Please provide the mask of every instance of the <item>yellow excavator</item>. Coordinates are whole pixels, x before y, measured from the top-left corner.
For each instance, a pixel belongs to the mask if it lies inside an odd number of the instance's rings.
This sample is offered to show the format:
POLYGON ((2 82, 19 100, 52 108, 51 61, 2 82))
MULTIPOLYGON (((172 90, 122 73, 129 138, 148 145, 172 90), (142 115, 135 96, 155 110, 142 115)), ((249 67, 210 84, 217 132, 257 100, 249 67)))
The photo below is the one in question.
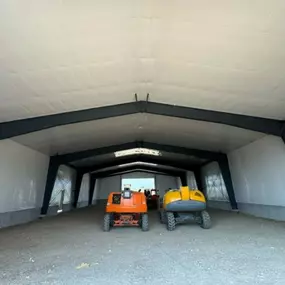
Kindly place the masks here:
POLYGON ((211 228, 211 219, 209 214, 206 209, 206 200, 204 195, 201 191, 197 190, 192 190, 187 186, 183 186, 179 188, 181 189, 168 190, 165 194, 163 198, 162 208, 159 211, 161 223, 166 224, 167 231, 171 231, 175 230, 177 224, 189 222, 195 222, 199 224, 201 228, 207 229, 211 228))

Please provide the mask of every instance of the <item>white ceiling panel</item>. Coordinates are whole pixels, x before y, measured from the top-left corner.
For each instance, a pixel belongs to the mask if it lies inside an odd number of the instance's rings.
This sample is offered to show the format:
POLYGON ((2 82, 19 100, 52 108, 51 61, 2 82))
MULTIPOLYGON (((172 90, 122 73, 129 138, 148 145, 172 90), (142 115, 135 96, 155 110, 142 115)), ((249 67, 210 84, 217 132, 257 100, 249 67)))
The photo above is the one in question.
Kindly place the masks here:
POLYGON ((129 142, 140 140, 150 142, 182 146, 184 147, 218 151, 229 151, 247 144, 264 136, 263 134, 225 125, 191 120, 154 115, 137 114, 131 115, 63 126, 15 137, 13 140, 37 150, 50 155, 67 153, 129 142))
POLYGON ((281 119, 285 119, 285 31, 285 0, 216 0, 172 0, 168 1, 156 0, 125 0, 121 1, 75 0, 64 1, 54 0, 1 0, 0 5, 0 121, 6 121, 132 101, 134 93, 139 93, 139 99, 143 99, 150 92, 150 100, 180 105, 281 119))

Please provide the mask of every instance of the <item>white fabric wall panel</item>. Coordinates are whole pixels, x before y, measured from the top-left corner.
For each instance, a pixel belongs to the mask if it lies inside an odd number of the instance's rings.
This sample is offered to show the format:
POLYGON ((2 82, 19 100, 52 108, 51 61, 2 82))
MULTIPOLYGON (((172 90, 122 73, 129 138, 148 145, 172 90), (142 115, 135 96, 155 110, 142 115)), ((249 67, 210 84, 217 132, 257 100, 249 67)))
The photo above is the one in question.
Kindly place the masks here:
POLYGON ((205 189, 207 198, 208 200, 219 201, 229 201, 229 199, 226 187, 220 170, 219 166, 217 162, 212 162, 203 167, 202 168, 202 178, 203 188, 205 189))
POLYGON ((99 187, 99 199, 107 199, 109 194, 114 191, 120 191, 121 182, 121 178, 118 174, 117 176, 113 176, 104 178, 102 179, 98 179, 99 187))
POLYGON ((36 151, 30 149, 11 140, 0 141, 0 188, 0 213, 35 208, 40 208, 42 204, 47 172, 49 161, 50 158, 36 151))
POLYGON ((171 188, 174 189, 179 187, 177 177, 168 176, 164 175, 156 175, 156 187, 162 195, 167 189, 171 188))
POLYGON ((237 150, 229 153, 229 161, 237 202, 243 203, 285 206, 285 145, 280 138, 272 136, 265 136, 265 137, 237 150))
POLYGON ((85 174, 83 177, 81 185, 80 192, 78 200, 78 202, 88 202, 89 196, 89 192, 90 178, 89 174, 85 174))
POLYGON ((64 189, 64 197, 63 204, 70 204, 72 200, 72 197, 75 184, 76 175, 76 171, 73 169, 67 166, 63 165, 60 165, 57 175, 49 206, 57 206, 60 204, 61 194, 64 189))
POLYGON ((101 197, 99 197, 100 190, 100 186, 101 182, 99 181, 102 179, 96 179, 94 190, 93 199, 92 204, 95 204, 93 205, 97 204, 97 200, 101 197))
POLYGON ((194 173, 191 171, 187 171, 187 182, 188 186, 192 189, 196 189, 198 188, 197 185, 194 173))

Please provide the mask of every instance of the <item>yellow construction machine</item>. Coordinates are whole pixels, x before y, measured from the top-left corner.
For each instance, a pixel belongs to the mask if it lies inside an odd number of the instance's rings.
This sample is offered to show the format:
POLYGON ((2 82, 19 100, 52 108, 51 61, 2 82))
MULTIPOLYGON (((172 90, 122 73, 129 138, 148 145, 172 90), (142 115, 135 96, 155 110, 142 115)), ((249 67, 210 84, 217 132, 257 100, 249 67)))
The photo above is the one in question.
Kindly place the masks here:
POLYGON ((161 223, 166 224, 167 230, 171 231, 175 230, 177 224, 189 222, 195 222, 199 224, 202 228, 207 229, 211 228, 211 219, 209 214, 206 209, 206 201, 205 197, 201 191, 197 190, 192 190, 187 186, 183 186, 179 189, 169 190, 164 194, 162 207, 159 212, 160 218, 161 223))

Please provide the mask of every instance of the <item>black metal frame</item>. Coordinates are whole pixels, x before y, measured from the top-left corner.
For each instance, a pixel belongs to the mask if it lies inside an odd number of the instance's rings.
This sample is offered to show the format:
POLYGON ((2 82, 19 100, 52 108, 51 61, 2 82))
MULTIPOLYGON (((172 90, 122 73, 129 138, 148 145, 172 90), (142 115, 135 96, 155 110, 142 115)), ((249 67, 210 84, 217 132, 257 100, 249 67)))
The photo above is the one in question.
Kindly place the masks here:
POLYGON ((105 147, 90 149, 82 151, 65 154, 53 156, 65 164, 91 157, 113 153, 117 151, 121 151, 130 149, 135 148, 145 148, 152 149, 164 152, 174 153, 186 155, 193 156, 203 159, 212 160, 217 160, 225 154, 219 152, 209 151, 197 149, 181 147, 177 146, 161 144, 141 141, 137 141, 133 142, 128 142, 123 144, 113 145, 105 147))
POLYGON ((233 184, 230 170, 229 166, 228 157, 226 156, 222 159, 221 159, 218 161, 222 176, 228 193, 229 199, 232 209, 237 210, 238 208, 238 207, 235 196, 233 184))
MULTIPOLYGON (((0 140, 32 132, 59 126, 83 122, 121 116, 138 113, 145 113, 195 120, 218 123, 273 135, 281 137, 285 144, 285 121, 242 115, 178 106, 145 101, 138 101, 127 103, 59 114, 39 117, 9 122, 0 123, 0 140)), ((159 144, 139 141, 89 150, 60 155, 51 157, 49 167, 42 209, 41 213, 46 215, 58 169, 60 164, 66 164, 72 167, 72 162, 94 156, 137 147, 156 149, 156 150, 194 156, 208 160, 207 163, 214 161, 218 161, 227 189, 231 205, 233 209, 237 209, 237 205, 235 197, 227 155, 223 153, 159 144)), ((92 167, 77 169, 82 173, 86 173, 113 166, 137 161, 168 165, 177 168, 193 171, 197 182, 197 186, 201 189, 202 184, 200 176, 199 166, 195 165, 184 165, 173 160, 160 159, 150 156, 142 155, 137 156, 133 155, 121 160, 117 158, 110 162, 92 167)), ((78 189, 80 174, 74 194, 73 206, 76 207, 79 194, 78 189)), ((185 180, 182 175, 180 180, 185 180)))
POLYGON ((201 173, 201 167, 196 167, 198 168, 195 168, 193 172, 194 174, 197 186, 197 187, 200 191, 204 193, 204 189, 201 176, 202 176, 201 173))
POLYGON ((181 174, 180 177, 181 185, 183 186, 187 186, 188 185, 187 178, 187 172, 185 172, 181 174))
POLYGON ((58 170, 60 165, 57 159, 51 157, 50 159, 49 166, 48 170, 46 183, 43 201, 41 211, 41 215, 46 215, 48 210, 51 197, 57 175, 58 170))
POLYGON ((284 143, 285 143, 285 123, 284 123, 281 130, 281 137, 284 143))
POLYGON ((85 173, 79 170, 77 170, 76 180, 75 183, 75 187, 74 191, 72 204, 73 208, 76 208, 77 206, 79 196, 82 183, 82 180, 85 173))
POLYGON ((96 182, 96 177, 94 175, 90 174, 89 175, 89 195, 88 204, 89 206, 92 205, 92 204, 94 193, 96 182))
POLYGON ((241 128, 282 137, 282 132, 285 122, 280 120, 271 119, 237 114, 195 108, 144 101, 136 101, 134 102, 94 108, 83 110, 50 115, 31 118, 12 121, 0 123, 0 140, 9 138, 54 127, 77 123, 122 116, 138 113, 145 113, 194 120, 217 123, 241 128))
POLYGON ((91 175, 97 179, 99 178, 103 178, 116 175, 129 173, 134 172, 143 172, 171 176, 180 177, 185 171, 170 170, 159 167, 155 167, 144 165, 139 166, 133 165, 135 166, 128 166, 111 170, 106 170, 93 173, 91 175))
POLYGON ((131 155, 129 156, 123 157, 119 157, 115 158, 110 161, 103 164, 96 164, 92 166, 86 167, 77 167, 79 168, 76 168, 85 173, 89 173, 97 171, 101 169, 103 169, 117 166, 127 164, 139 162, 146 163, 151 163, 161 165, 170 166, 179 169, 188 170, 192 171, 193 167, 197 166, 195 165, 183 164, 173 160, 165 159, 149 155, 131 155))

